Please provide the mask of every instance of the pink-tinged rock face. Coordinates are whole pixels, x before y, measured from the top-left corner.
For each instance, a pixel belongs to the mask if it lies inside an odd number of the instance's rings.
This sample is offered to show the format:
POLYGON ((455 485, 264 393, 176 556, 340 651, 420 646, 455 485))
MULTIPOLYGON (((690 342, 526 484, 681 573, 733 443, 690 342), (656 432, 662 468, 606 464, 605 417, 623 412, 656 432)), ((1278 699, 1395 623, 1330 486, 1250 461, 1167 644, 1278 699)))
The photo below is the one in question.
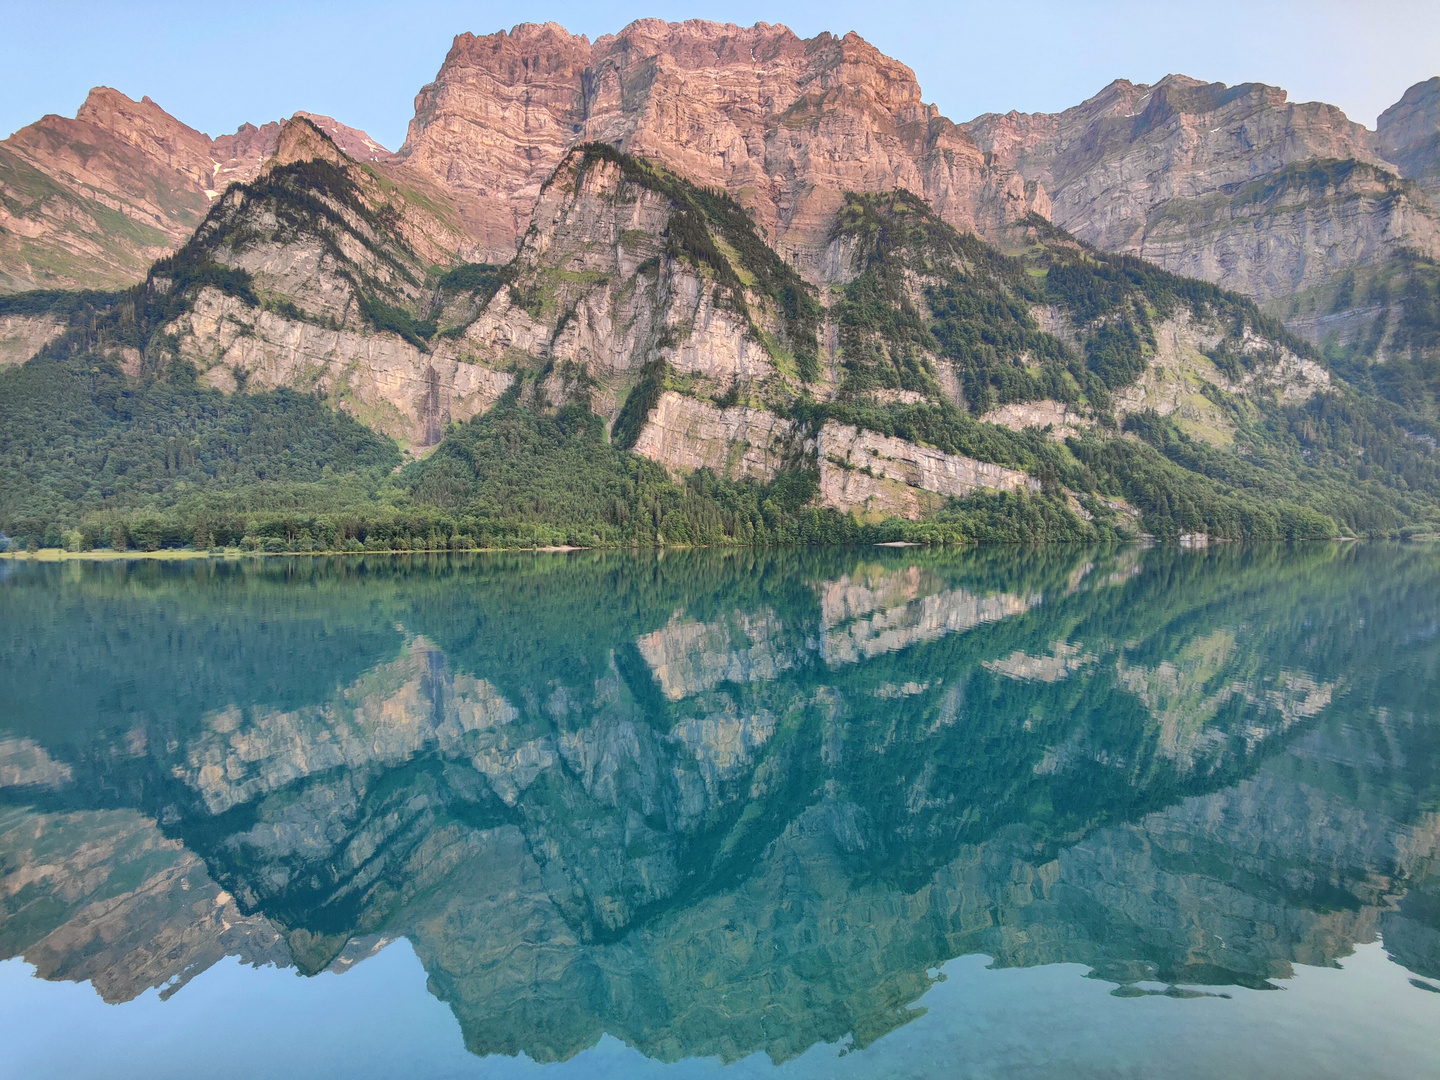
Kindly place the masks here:
MULTIPOLYGON (((259 127, 246 123, 233 134, 214 139, 180 122, 146 96, 138 102, 109 87, 96 87, 72 119, 50 114, 0 143, 0 171, 17 179, 15 186, 0 182, 18 210, 0 209, 0 289, 7 291, 40 287, 116 287, 139 281, 152 261, 171 252, 193 232, 214 200, 232 183, 252 181, 276 151, 282 126, 276 121, 259 127), (133 228, 117 228, 116 212, 131 220, 133 228)), ((310 118, 355 160, 381 163, 393 157, 364 133, 326 117, 310 118)))
POLYGON ((1440 75, 1409 88, 1398 102, 1380 115, 1377 126, 1378 142, 1381 150, 1389 156, 1391 151, 1398 151, 1420 142, 1432 139, 1440 132, 1440 75))
POLYGON ((1009 171, 992 167, 970 137, 923 102, 913 72, 852 34, 801 40, 785 27, 761 24, 748 28, 698 21, 674 24, 644 19, 592 43, 553 24, 527 25, 486 37, 458 36, 434 83, 422 89, 401 158, 407 166, 455 195, 470 231, 495 260, 508 258, 528 222, 541 186, 571 145, 600 140, 659 162, 700 184, 725 187, 750 209, 772 238, 793 251, 821 245, 842 192, 906 188, 926 197, 949 221, 963 228, 982 228, 1018 217, 1045 197, 1009 171))
MULTIPOLYGON (((1083 104, 1057 114, 987 114, 965 125, 980 147, 1050 194, 1052 220, 1082 239, 1105 249, 1139 255, 1175 272, 1208 280, 1266 301, 1328 286, 1353 267, 1379 265, 1402 247, 1440 255, 1440 219, 1432 205, 1396 177, 1397 166, 1382 155, 1384 140, 1329 104, 1291 102, 1280 88, 1253 83, 1230 87, 1171 74, 1152 87, 1117 81, 1083 104)), ((1410 108, 1395 107, 1408 118, 1422 111, 1418 87, 1410 108)))
POLYGON ((1440 75, 1409 88, 1399 101, 1379 116, 1376 141, 1379 151, 1407 178, 1415 179, 1428 193, 1433 203, 1440 194, 1440 75))
POLYGON ((97 87, 91 91, 77 113, 76 121, 110 132, 147 156, 183 174, 194 183, 206 186, 213 173, 211 158, 211 141, 208 136, 185 125, 169 114, 147 96, 136 102, 119 92, 107 87, 97 87))
POLYGON ((328 116, 300 111, 293 115, 309 120, 328 135, 344 153, 354 160, 364 162, 375 162, 388 161, 394 157, 393 153, 370 137, 366 132, 348 126, 328 116))

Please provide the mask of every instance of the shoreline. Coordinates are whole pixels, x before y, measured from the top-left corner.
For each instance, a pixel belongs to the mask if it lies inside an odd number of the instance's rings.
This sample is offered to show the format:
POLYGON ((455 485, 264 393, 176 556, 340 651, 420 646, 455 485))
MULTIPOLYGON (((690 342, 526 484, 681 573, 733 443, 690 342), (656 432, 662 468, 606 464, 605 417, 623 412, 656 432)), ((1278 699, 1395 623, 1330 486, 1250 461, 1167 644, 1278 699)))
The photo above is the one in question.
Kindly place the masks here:
MULTIPOLYGON (((56 563, 75 561, 106 562, 128 560, 189 561, 202 559, 235 560, 251 558, 298 557, 347 557, 458 554, 532 553, 539 554, 565 554, 584 551, 668 551, 719 548, 726 550, 755 550, 754 546, 696 545, 669 545, 598 547, 553 545, 532 547, 449 548, 359 551, 330 550, 265 552, 228 548, 222 551, 201 551, 185 548, 160 549, 155 551, 98 549, 76 552, 47 548, 34 552, 0 552, 0 561, 56 563)), ((1335 537, 1322 540, 1249 540, 1214 539, 1203 544, 1183 539, 1166 541, 1144 538, 1111 542, 1123 546, 1174 546, 1185 550, 1202 551, 1211 545, 1236 544, 1358 543, 1366 542, 1432 543, 1440 540, 1440 533, 1426 533, 1403 537, 1335 537)), ((978 547, 993 546, 1020 547, 1049 546, 1041 544, 976 542, 961 544, 934 544, 912 541, 886 541, 854 545, 836 545, 897 549, 944 547, 978 547)))
POLYGON ((566 553, 590 550, 631 550, 627 548, 590 548, 564 545, 517 548, 420 549, 365 551, 324 550, 308 551, 248 551, 236 548, 219 551, 201 551, 185 548, 150 551, 136 550, 115 551, 108 549, 74 552, 50 548, 32 552, 0 552, 0 559, 21 562, 111 561, 141 559, 165 561, 188 561, 202 559, 231 559, 278 557, 387 556, 419 554, 469 554, 511 552, 566 553))

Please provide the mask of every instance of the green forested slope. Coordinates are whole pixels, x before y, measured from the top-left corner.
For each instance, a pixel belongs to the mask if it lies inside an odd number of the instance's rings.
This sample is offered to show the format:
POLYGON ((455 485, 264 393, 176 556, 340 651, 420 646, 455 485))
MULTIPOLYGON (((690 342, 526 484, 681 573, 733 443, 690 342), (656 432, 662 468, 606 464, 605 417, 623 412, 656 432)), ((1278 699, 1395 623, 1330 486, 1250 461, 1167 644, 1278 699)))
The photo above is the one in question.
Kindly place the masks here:
POLYGON ((158 377, 129 378, 108 358, 82 352, 70 356, 46 355, 0 374, 0 530, 53 541, 57 533, 91 517, 146 510, 164 511, 201 492, 211 495, 243 491, 263 505, 266 491, 288 503, 287 484, 327 481, 348 474, 384 474, 400 461, 395 444, 309 396, 285 390, 266 393, 226 395, 196 385, 192 368, 178 363, 158 377))
POLYGON ((830 417, 959 453, 1014 466, 1079 493, 1124 498, 1142 512, 1145 529, 1161 537, 1191 532, 1260 538, 1383 533, 1435 518, 1440 502, 1440 469, 1429 437, 1406 422, 1409 414, 1369 388, 1335 381, 1333 390, 1293 404, 1273 396, 1251 401, 1210 386, 1216 404, 1236 429, 1233 445, 1221 449, 1185 434, 1176 419, 1142 412, 1117 421, 1110 411, 1113 397, 1141 377, 1155 352, 1157 323, 1182 310, 1230 329, 1206 357, 1223 373, 1241 379, 1280 348, 1319 362, 1318 352, 1262 314, 1254 303, 1205 283, 1179 277, 1132 257, 1102 254, 1033 217, 1017 255, 1007 256, 947 226, 916 197, 902 193, 849 197, 837 220, 837 235, 856 244, 858 276, 846 285, 838 307, 844 372, 836 401, 797 406, 817 422, 830 417), (977 415, 997 405, 1049 398, 1091 414, 1095 426, 1060 445, 979 422, 977 415), (938 393, 936 360, 952 362, 963 388, 963 408, 938 393), (1074 342, 1044 331, 1032 312, 1041 304, 1062 314, 1074 329, 1074 342), (874 388, 916 391, 929 399, 922 403, 874 403, 874 388))

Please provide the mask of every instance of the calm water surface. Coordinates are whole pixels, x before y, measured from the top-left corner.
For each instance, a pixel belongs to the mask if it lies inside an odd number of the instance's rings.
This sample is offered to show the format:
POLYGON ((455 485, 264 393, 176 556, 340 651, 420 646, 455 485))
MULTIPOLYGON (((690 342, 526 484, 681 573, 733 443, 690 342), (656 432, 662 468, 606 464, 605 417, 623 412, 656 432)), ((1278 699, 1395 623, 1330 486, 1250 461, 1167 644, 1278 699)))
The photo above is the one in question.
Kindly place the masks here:
POLYGON ((1440 551, 1428 546, 1318 545, 1295 548, 882 550, 0 565, 0 1070, 7 1076, 688 1077, 1411 1076, 1440 1074, 1440 551))

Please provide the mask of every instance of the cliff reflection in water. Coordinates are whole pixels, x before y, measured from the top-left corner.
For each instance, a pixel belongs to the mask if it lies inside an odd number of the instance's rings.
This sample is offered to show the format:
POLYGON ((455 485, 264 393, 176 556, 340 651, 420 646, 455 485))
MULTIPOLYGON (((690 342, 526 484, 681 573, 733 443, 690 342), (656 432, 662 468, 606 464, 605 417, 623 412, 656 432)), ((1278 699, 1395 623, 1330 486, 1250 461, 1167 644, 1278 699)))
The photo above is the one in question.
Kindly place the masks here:
POLYGON ((8 565, 0 590, 0 957, 23 955, 45 979, 88 979, 109 1002, 161 985, 167 994, 225 955, 312 972, 349 967, 396 937, 408 938, 474 1051, 566 1059, 608 1032, 657 1059, 766 1052, 777 1062, 850 1034, 859 1046, 906 1022, 941 962, 982 952, 1001 966, 1080 962, 1127 994, 1146 984, 1261 987, 1381 936, 1391 956, 1420 976, 1440 977, 1440 729, 1436 718, 1440 575, 1428 548, 1314 546, 1297 549, 916 552, 847 551, 231 563, 8 565))

